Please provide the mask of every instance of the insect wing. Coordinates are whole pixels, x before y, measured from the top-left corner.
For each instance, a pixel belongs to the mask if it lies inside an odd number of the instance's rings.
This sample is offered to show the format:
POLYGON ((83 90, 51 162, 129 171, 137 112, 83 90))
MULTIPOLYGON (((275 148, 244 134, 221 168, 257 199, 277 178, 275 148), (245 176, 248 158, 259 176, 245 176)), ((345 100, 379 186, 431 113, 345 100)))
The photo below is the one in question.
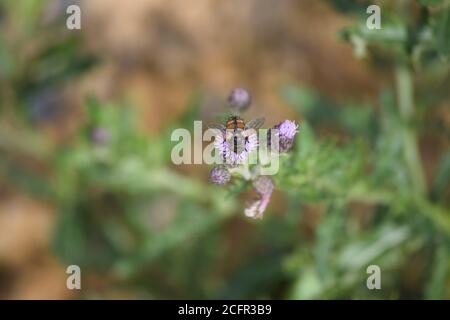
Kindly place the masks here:
POLYGON ((251 129, 249 128, 258 129, 264 124, 265 119, 263 118, 256 118, 258 119, 253 119, 248 121, 245 126, 245 129, 251 129))
POLYGON ((226 131, 226 127, 222 124, 220 124, 216 123, 218 124, 213 124, 208 126, 208 129, 211 129, 217 131, 218 129, 221 133, 222 132, 226 131))
POLYGON ((254 128, 250 128, 245 130, 242 132, 242 135, 246 138, 250 137, 252 135, 257 133, 257 132, 254 128))

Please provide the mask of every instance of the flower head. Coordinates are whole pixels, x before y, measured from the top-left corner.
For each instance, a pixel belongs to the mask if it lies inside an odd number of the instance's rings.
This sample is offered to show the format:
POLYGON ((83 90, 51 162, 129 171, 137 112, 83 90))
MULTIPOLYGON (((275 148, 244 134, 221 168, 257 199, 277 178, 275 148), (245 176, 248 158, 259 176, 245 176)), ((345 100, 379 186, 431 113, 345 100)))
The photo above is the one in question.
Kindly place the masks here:
POLYGON ((231 176, 229 172, 225 167, 221 166, 214 166, 210 173, 210 181, 214 183, 215 184, 222 185, 227 184, 230 180, 231 176))
POLYGON ((241 88, 235 88, 230 94, 228 98, 228 101, 231 107, 237 111, 245 111, 250 106, 251 102, 251 96, 249 92, 245 89, 241 88))
POLYGON ((244 163, 248 157, 251 152, 257 148, 258 144, 258 139, 256 131, 245 137, 242 132, 234 132, 231 130, 227 130, 225 131, 220 131, 216 134, 215 139, 214 145, 215 147, 223 157, 225 164, 231 166, 235 166, 244 163))
POLYGON ((293 147, 294 141, 295 136, 298 131, 298 125, 296 125, 294 121, 286 120, 285 120, 280 123, 274 127, 276 133, 274 133, 278 136, 278 140, 279 146, 278 151, 281 153, 290 151, 293 147))

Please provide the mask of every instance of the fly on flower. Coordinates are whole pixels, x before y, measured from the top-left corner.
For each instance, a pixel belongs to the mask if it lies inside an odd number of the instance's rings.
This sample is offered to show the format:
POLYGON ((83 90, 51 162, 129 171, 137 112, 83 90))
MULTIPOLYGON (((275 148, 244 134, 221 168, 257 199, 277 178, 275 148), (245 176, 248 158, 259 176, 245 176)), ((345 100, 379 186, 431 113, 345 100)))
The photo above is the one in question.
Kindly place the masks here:
POLYGON ((245 123, 243 119, 236 115, 232 115, 227 120, 225 124, 215 124, 208 127, 217 130, 215 137, 215 146, 222 156, 225 164, 232 166, 238 165, 245 161, 250 153, 255 150, 258 144, 257 130, 264 124, 264 118, 253 119, 245 123))
MULTIPOLYGON (((258 193, 258 197, 248 204, 245 209, 245 216, 252 218, 262 218, 265 211, 269 204, 274 187, 274 183, 271 177, 263 174, 262 166, 264 165, 259 157, 256 163, 249 164, 245 162, 251 152, 266 143, 272 154, 283 153, 288 153, 294 147, 294 140, 298 130, 298 124, 290 120, 285 120, 267 130, 267 140, 259 138, 257 130, 261 128, 264 123, 264 118, 253 119, 246 122, 238 115, 234 114, 227 119, 224 124, 215 124, 208 127, 216 132, 214 134, 215 137, 214 146, 222 157, 224 164, 214 166, 210 173, 210 181, 217 185, 225 185, 234 179, 243 179, 247 181, 252 181, 254 190, 258 193)), ((242 111, 248 108, 251 102, 251 96, 249 92, 241 88, 236 88, 231 93, 228 100, 230 105, 234 112, 242 111)))

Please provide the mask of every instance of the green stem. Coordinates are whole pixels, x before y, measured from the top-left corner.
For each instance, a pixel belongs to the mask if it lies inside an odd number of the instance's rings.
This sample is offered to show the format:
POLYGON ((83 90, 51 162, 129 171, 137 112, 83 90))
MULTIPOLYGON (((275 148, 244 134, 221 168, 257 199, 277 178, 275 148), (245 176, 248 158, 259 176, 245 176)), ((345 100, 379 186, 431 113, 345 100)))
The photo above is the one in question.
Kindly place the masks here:
POLYGON ((399 63, 396 69, 396 75, 397 97, 400 116, 402 119, 402 128, 404 160, 413 184, 413 188, 420 194, 426 194, 426 182, 417 142, 417 136, 415 131, 412 126, 412 120, 415 114, 414 99, 414 90, 412 76, 409 67, 403 63, 399 63))

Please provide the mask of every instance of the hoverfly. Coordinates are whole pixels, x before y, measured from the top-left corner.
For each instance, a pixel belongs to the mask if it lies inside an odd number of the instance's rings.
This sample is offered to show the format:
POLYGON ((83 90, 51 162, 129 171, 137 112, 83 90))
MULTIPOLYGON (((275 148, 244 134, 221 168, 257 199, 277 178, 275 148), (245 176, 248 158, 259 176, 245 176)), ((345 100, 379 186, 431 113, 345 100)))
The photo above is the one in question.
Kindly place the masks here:
POLYGON ((265 120, 264 118, 259 118, 253 119, 245 123, 244 120, 238 116, 232 114, 227 120, 225 124, 214 124, 208 127, 212 129, 217 129, 221 131, 230 147, 230 148, 235 154, 239 154, 244 151, 246 143, 250 135, 256 134, 256 130, 260 128, 263 124, 265 120))

